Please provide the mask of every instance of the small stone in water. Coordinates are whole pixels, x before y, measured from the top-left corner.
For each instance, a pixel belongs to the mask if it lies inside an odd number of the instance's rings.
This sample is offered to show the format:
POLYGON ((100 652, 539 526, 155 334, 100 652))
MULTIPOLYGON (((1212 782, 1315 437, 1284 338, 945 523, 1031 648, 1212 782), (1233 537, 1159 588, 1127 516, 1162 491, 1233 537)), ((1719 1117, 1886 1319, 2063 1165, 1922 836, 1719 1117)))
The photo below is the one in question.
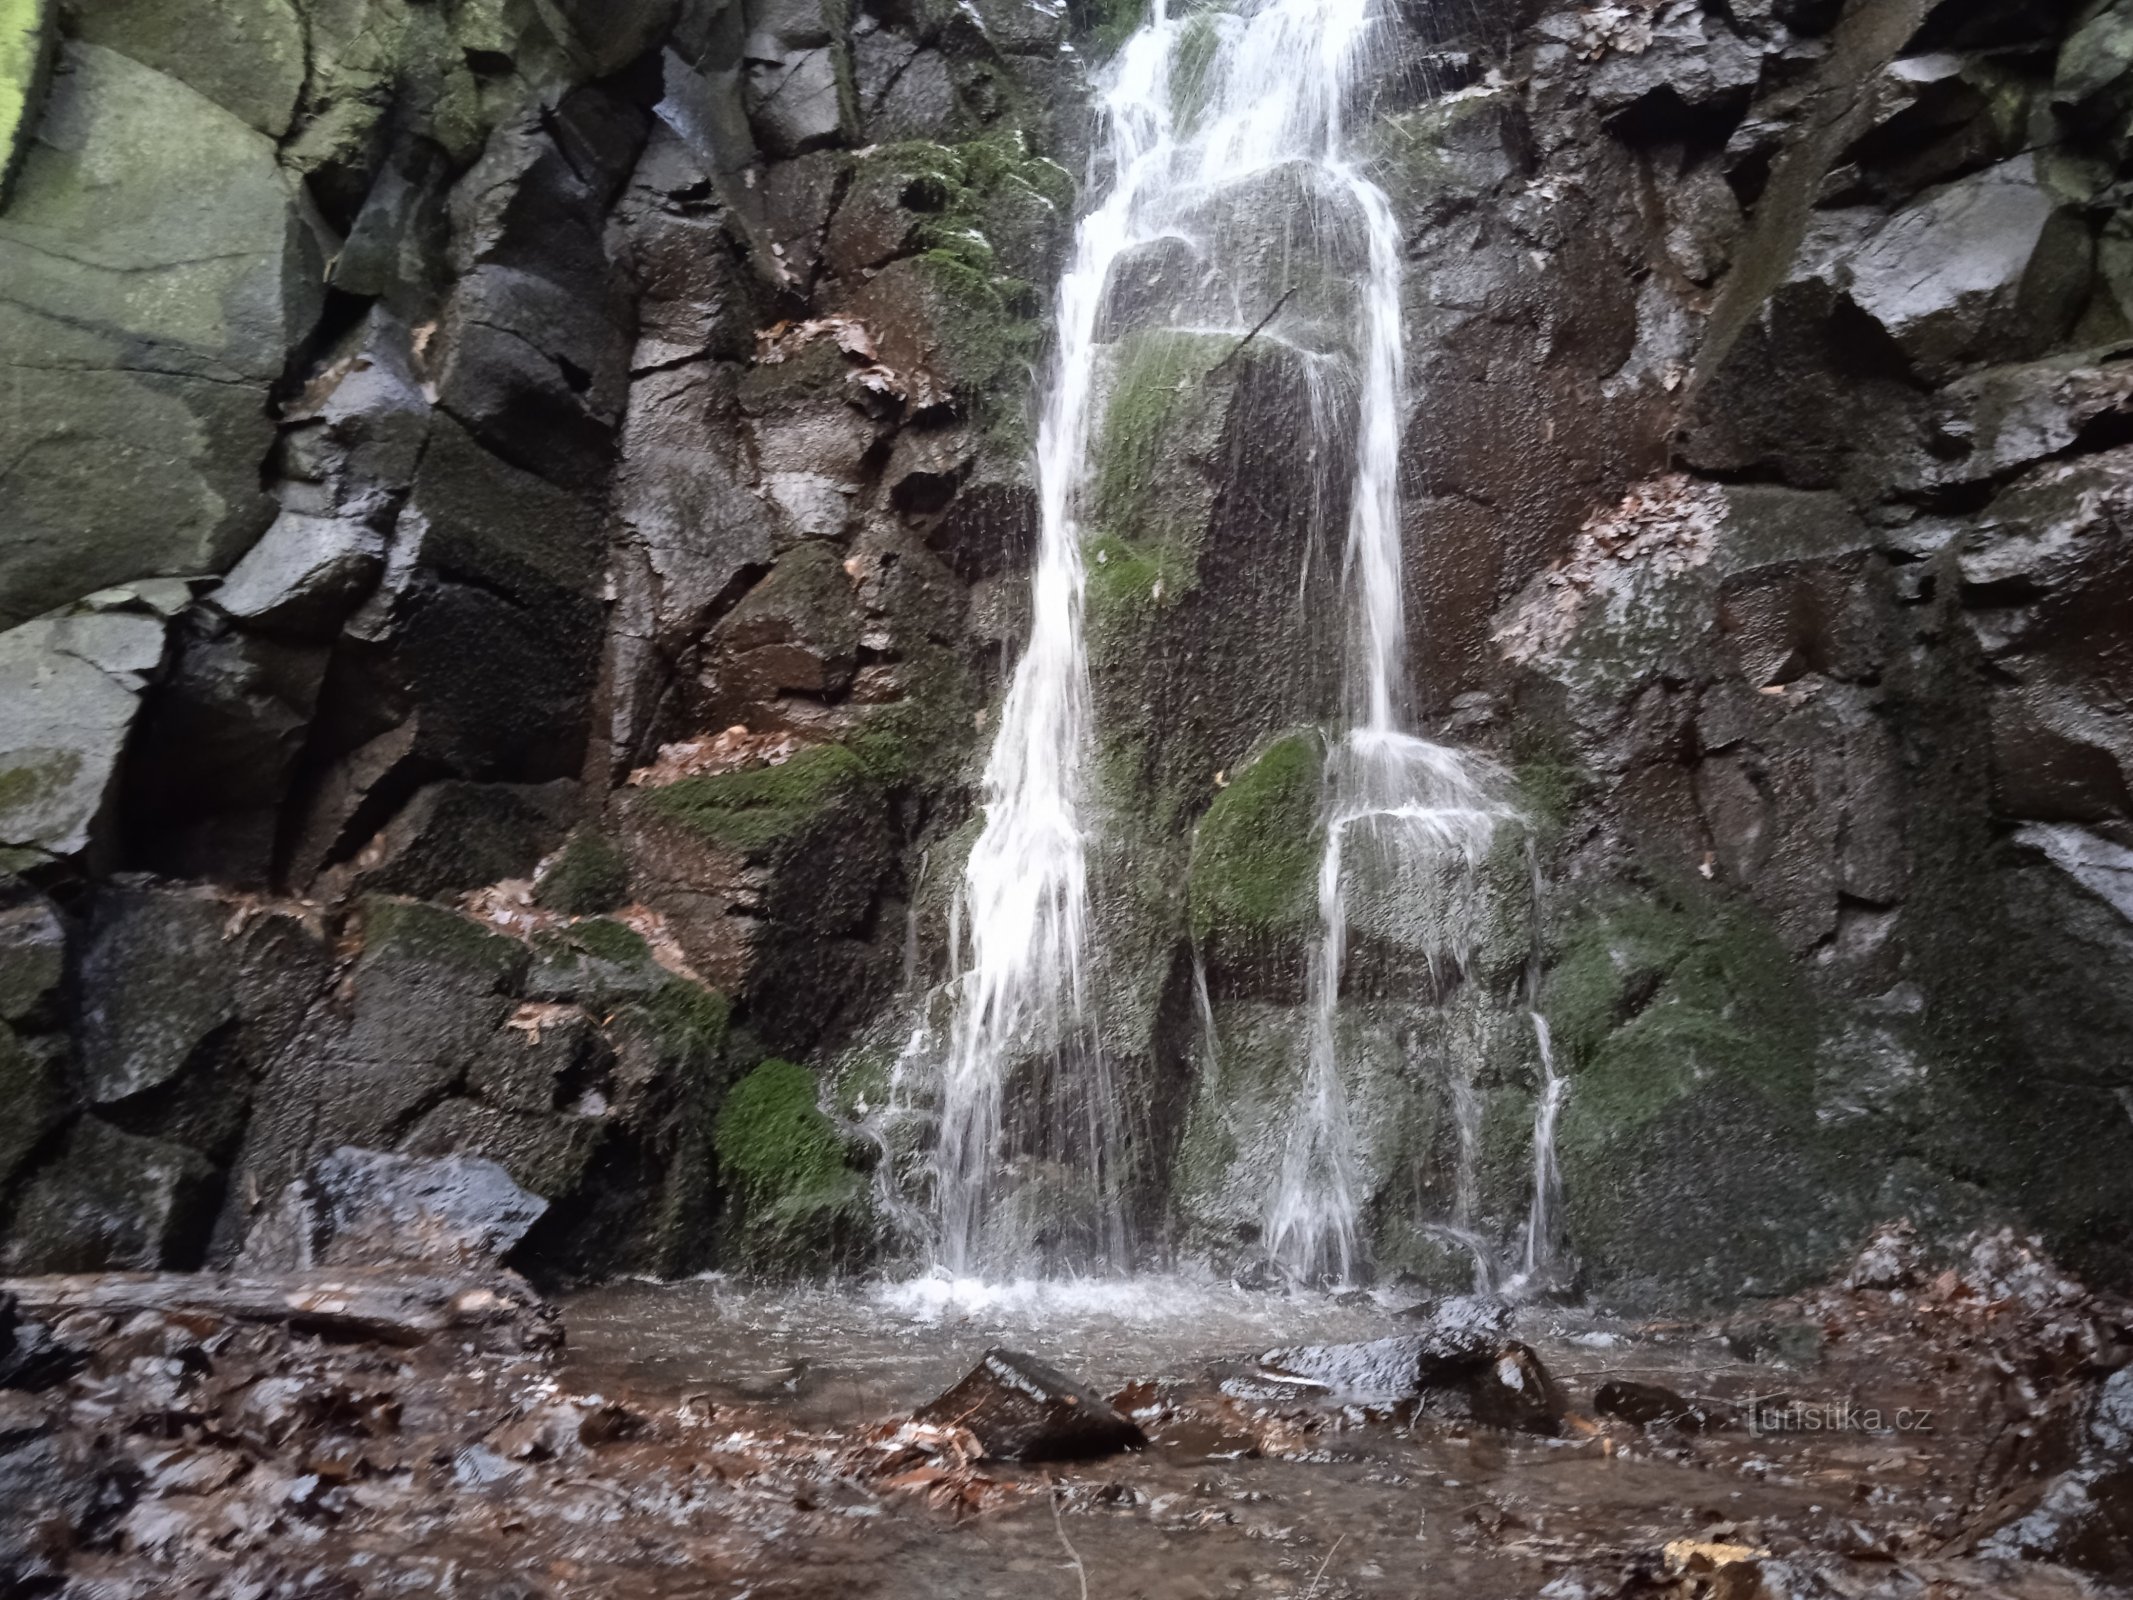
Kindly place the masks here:
POLYGON ((987 1458, 1022 1461, 1086 1458, 1146 1444, 1141 1428, 1097 1394, 1027 1355, 995 1346, 965 1378, 915 1414, 917 1421, 965 1428, 979 1439, 987 1458))

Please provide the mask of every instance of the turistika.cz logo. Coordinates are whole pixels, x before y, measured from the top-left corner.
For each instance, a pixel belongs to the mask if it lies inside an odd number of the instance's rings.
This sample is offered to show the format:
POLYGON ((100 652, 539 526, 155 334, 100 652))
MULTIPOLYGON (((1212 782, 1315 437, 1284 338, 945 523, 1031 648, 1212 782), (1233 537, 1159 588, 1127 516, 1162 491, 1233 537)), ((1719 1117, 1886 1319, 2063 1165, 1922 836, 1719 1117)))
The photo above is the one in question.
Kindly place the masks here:
POLYGON ((1749 1396, 1744 1406, 1748 1431, 1755 1435, 1804 1432, 1917 1433, 1934 1431, 1934 1408, 1901 1407, 1890 1410, 1856 1404, 1852 1400, 1807 1404, 1785 1397, 1749 1396))

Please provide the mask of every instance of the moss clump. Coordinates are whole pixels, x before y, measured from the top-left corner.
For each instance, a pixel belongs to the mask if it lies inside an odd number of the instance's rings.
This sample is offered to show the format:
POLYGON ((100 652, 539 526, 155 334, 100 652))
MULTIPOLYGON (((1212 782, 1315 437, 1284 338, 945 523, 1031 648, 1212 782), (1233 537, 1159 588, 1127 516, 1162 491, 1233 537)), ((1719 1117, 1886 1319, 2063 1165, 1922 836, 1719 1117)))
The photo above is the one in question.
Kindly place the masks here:
POLYGON ((574 833, 535 889, 536 903, 573 916, 590 916, 611 910, 628 899, 630 883, 629 863, 620 848, 602 832, 586 829, 574 833))
POLYGON ((1191 928, 1197 942, 1223 930, 1262 934, 1305 923, 1314 913, 1314 888, 1323 847, 1320 808, 1324 753, 1318 734, 1300 731, 1277 740, 1220 792, 1195 831, 1191 861, 1189 899, 1191 928))
POLYGON ((1237 344, 1227 336, 1161 331, 1142 334, 1129 342, 1105 406, 1093 498, 1093 517, 1099 528, 1143 542, 1160 537, 1165 529, 1151 526, 1150 492, 1161 469, 1173 459, 1177 427, 1204 403, 1198 392, 1204 379, 1237 344))
POLYGON ((743 1261, 759 1269, 821 1264, 848 1253, 868 1214, 863 1179, 846 1164, 843 1142, 820 1107, 816 1079, 803 1065, 773 1058, 760 1064, 735 1086, 717 1117, 715 1144, 725 1188, 739 1208, 737 1247, 743 1261))
POLYGON ((833 1186, 846 1175, 841 1142, 819 1106, 815 1078, 803 1065, 776 1058, 761 1063, 736 1085, 718 1116, 716 1146, 727 1184, 739 1197, 759 1203, 833 1186))
POLYGON ((752 855, 761 855, 794 840, 840 801, 866 792, 875 782, 872 768, 855 750, 839 745, 822 745, 800 752, 781 765, 687 779, 651 792, 645 803, 653 813, 698 831, 721 845, 752 855))

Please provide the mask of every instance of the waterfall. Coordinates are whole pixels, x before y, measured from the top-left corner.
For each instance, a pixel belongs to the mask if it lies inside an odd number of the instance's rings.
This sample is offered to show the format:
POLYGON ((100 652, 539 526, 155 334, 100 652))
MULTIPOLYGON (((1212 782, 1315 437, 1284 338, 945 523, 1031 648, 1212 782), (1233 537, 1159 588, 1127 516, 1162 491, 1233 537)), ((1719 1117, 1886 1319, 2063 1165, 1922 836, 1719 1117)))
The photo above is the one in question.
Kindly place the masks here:
POLYGON ((1541 1090, 1536 1107, 1533 1135, 1533 1192, 1526 1231, 1520 1279, 1521 1287, 1545 1288, 1555 1266, 1556 1217, 1561 1205, 1562 1187, 1556 1152, 1556 1129, 1568 1083, 1556 1068, 1549 1023, 1539 1011, 1531 1014, 1541 1070, 1541 1090))
MULTIPOLYGON (((1308 1048, 1279 1183, 1267 1215, 1266 1237, 1273 1257, 1306 1278, 1349 1279, 1360 1259, 1355 1134, 1341 1074, 1340 1012, 1349 932, 1348 892, 1360 857, 1382 874, 1412 880, 1444 873, 1471 880, 1500 824, 1514 815, 1492 795, 1486 767, 1411 734, 1398 478, 1405 377, 1400 233, 1384 193, 1348 161, 1337 92, 1327 99, 1322 161, 1328 180, 1349 195, 1366 228, 1368 241, 1354 485, 1343 572, 1347 612, 1346 731, 1328 760, 1324 807, 1325 842, 1318 881, 1320 937, 1307 972, 1308 1048)), ((1466 935, 1453 918, 1440 928, 1444 952, 1462 951, 1466 935)), ((1455 892, 1447 900, 1455 915, 1466 898, 1455 892)), ((1328 9, 1346 9, 1347 0, 1329 0, 1328 9)))
MULTIPOLYGON (((1018 1239, 1015 1198, 1034 1173, 1115 1221, 1121 1122, 1086 994, 1091 693, 1083 629, 1086 578, 1080 517, 1100 396, 1106 291, 1128 253, 1168 240, 1220 250, 1228 239, 1206 218, 1243 185, 1279 175, 1305 185, 1306 228, 1362 240, 1356 261, 1321 264, 1319 317, 1334 304, 1336 352, 1307 351, 1318 367, 1334 365, 1355 392, 1353 490, 1345 550, 1346 707, 1328 762, 1319 904, 1323 933, 1309 969, 1310 1044, 1267 1238, 1280 1259, 1308 1273, 1346 1277, 1358 1257, 1355 1143, 1341 1078, 1338 1021, 1351 883, 1358 860, 1453 860, 1470 873, 1501 814, 1459 756, 1410 734, 1397 481, 1404 387, 1399 232, 1384 194, 1350 161, 1343 111, 1375 27, 1376 0, 1245 0, 1176 18, 1160 0, 1101 75, 1099 149, 1091 169, 1103 196, 1082 218, 1056 298, 1056 352, 1039 423, 1036 460, 1040 517, 1029 646, 1015 668, 983 780, 983 822, 955 900, 953 1010, 943 1049, 934 1178, 939 1219, 936 1260, 953 1275, 1027 1264, 1027 1227, 1018 1239)), ((1195 329, 1280 340, 1310 315, 1276 321, 1299 282, 1265 282, 1240 269, 1224 303, 1184 308, 1195 329)), ((1085 1254, 1117 1266, 1127 1243, 1113 1226, 1085 1254)), ((1343 451, 1345 429, 1319 415, 1318 446, 1343 451)), ((1253 226, 1278 227, 1259 200, 1241 201, 1253 226)))

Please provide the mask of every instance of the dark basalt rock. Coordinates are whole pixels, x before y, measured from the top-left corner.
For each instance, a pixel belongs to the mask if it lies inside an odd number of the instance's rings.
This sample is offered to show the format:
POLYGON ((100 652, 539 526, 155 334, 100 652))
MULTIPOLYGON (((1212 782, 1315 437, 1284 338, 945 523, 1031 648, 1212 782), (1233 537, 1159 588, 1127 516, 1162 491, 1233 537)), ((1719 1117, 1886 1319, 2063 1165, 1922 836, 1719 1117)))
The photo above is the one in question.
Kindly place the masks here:
POLYGON ((968 1430, 977 1437, 987 1457, 1000 1460, 1033 1461, 1084 1459, 1146 1444, 1140 1427, 1092 1391, 1033 1358, 995 1346, 967 1377, 913 1414, 918 1421, 968 1430))
POLYGON ((1567 1407, 1551 1376, 1529 1348, 1474 1327, 1452 1326, 1354 1344, 1282 1348, 1256 1356, 1251 1376, 1274 1386, 1257 1392, 1317 1395, 1337 1402, 1387 1405, 1418 1401, 1423 1414, 1469 1419, 1486 1426, 1553 1436, 1567 1407))
POLYGON ((242 1275, 343 1267, 428 1266, 467 1269, 493 1266, 512 1250, 546 1209, 546 1202, 519 1188, 496 1162, 462 1156, 422 1159, 344 1148, 321 1160, 307 1176, 288 1185, 272 1207, 256 1220, 233 1266, 242 1275))

